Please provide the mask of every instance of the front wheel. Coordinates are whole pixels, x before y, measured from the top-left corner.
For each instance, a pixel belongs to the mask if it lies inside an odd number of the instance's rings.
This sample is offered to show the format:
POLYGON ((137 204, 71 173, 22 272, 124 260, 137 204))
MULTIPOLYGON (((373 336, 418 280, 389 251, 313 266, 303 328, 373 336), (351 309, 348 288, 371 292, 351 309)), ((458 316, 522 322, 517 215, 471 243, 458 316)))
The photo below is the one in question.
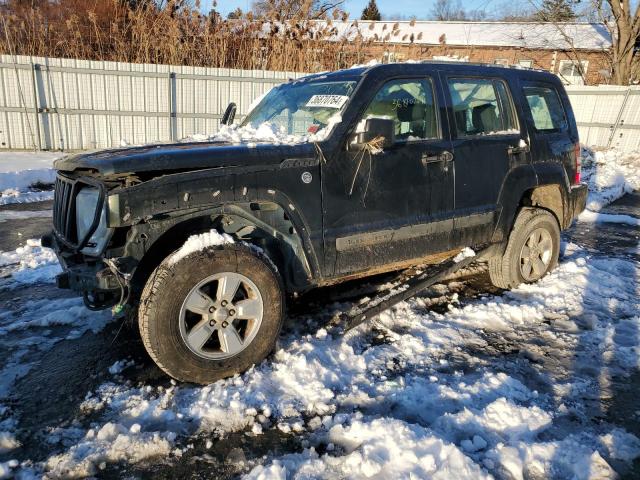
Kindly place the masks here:
POLYGON ((236 245, 227 245, 193 253, 172 264, 171 255, 153 272, 142 293, 139 312, 139 326, 143 342, 150 356, 164 372, 177 380, 205 384, 239 373, 260 362, 273 350, 284 316, 284 300, 279 276, 270 262, 247 247, 236 245))
POLYGON ((494 285, 500 288, 508 289, 517 287, 520 283, 532 283, 542 278, 557 265, 560 246, 560 229, 556 218, 548 211, 537 208, 523 208, 518 215, 510 234, 506 250, 503 255, 494 257, 489 260, 489 271, 491 280, 494 285))

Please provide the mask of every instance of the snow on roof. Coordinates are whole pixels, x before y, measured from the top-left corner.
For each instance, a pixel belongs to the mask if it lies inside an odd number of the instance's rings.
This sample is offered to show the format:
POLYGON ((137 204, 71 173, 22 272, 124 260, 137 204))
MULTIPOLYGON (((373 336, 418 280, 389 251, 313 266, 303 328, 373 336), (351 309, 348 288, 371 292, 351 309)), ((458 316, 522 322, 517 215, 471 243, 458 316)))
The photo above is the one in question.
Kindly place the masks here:
POLYGON ((363 39, 378 42, 430 45, 446 44, 453 45, 493 46, 559 50, 575 49, 584 50, 595 50, 608 49, 611 45, 610 33, 603 24, 593 23, 569 23, 495 22, 484 21, 478 22, 410 21, 349 21, 317 22, 317 31, 331 32, 327 39, 336 41, 343 40, 355 40, 360 34, 363 39))

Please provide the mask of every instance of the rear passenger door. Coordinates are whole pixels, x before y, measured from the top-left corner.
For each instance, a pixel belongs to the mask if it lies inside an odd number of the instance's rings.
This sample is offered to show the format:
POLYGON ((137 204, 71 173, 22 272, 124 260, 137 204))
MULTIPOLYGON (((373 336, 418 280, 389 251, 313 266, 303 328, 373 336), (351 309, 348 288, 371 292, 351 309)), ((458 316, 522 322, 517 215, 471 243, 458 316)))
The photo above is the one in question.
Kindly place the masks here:
MULTIPOLYGON (((575 148, 578 141, 578 136, 574 121, 569 123, 568 118, 572 118, 572 113, 569 108, 565 109, 560 95, 565 93, 550 83, 538 81, 524 81, 521 86, 528 106, 525 113, 526 120, 529 125, 532 150, 536 154, 532 156, 532 162, 544 162, 544 165, 538 165, 536 169, 540 182, 546 184, 545 173, 549 174, 553 182, 558 178, 558 173, 562 174, 561 165, 572 175, 567 181, 573 181, 575 174, 575 148)), ((564 100, 568 106, 568 99, 564 100)))
POLYGON ((498 201, 504 180, 509 170, 519 164, 528 162, 528 146, 525 141, 526 135, 521 130, 508 84, 499 77, 447 75, 444 83, 449 102, 449 118, 453 141, 453 152, 455 159, 455 232, 458 245, 473 245, 489 241, 500 213, 498 201))

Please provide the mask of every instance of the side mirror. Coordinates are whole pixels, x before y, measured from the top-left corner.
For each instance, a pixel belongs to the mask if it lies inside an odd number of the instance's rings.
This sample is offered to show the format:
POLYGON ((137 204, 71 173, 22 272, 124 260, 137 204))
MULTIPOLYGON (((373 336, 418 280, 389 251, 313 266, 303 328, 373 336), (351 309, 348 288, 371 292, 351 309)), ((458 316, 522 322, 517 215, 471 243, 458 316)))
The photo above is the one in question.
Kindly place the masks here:
POLYGON ((222 117, 221 122, 222 125, 230 125, 232 124, 236 114, 237 108, 236 104, 232 101, 227 107, 222 117))
POLYGON ((365 121, 364 131, 355 133, 349 143, 349 148, 362 149, 367 144, 373 140, 378 138, 382 139, 381 149, 389 147, 395 143, 395 124, 392 119, 380 118, 370 118, 365 121))

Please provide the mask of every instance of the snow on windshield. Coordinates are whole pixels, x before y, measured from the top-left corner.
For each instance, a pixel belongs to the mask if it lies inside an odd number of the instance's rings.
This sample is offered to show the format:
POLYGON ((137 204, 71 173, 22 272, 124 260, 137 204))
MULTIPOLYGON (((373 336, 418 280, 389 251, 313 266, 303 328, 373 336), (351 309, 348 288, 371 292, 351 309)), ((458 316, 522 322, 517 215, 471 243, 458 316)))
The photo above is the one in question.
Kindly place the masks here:
POLYGON ((251 110, 239 127, 222 129, 219 134, 234 140, 238 138, 244 141, 252 139, 259 141, 280 141, 284 143, 293 143, 322 140, 326 138, 334 125, 341 120, 341 113, 356 86, 356 81, 316 82, 291 82, 272 89, 256 107, 251 110))

